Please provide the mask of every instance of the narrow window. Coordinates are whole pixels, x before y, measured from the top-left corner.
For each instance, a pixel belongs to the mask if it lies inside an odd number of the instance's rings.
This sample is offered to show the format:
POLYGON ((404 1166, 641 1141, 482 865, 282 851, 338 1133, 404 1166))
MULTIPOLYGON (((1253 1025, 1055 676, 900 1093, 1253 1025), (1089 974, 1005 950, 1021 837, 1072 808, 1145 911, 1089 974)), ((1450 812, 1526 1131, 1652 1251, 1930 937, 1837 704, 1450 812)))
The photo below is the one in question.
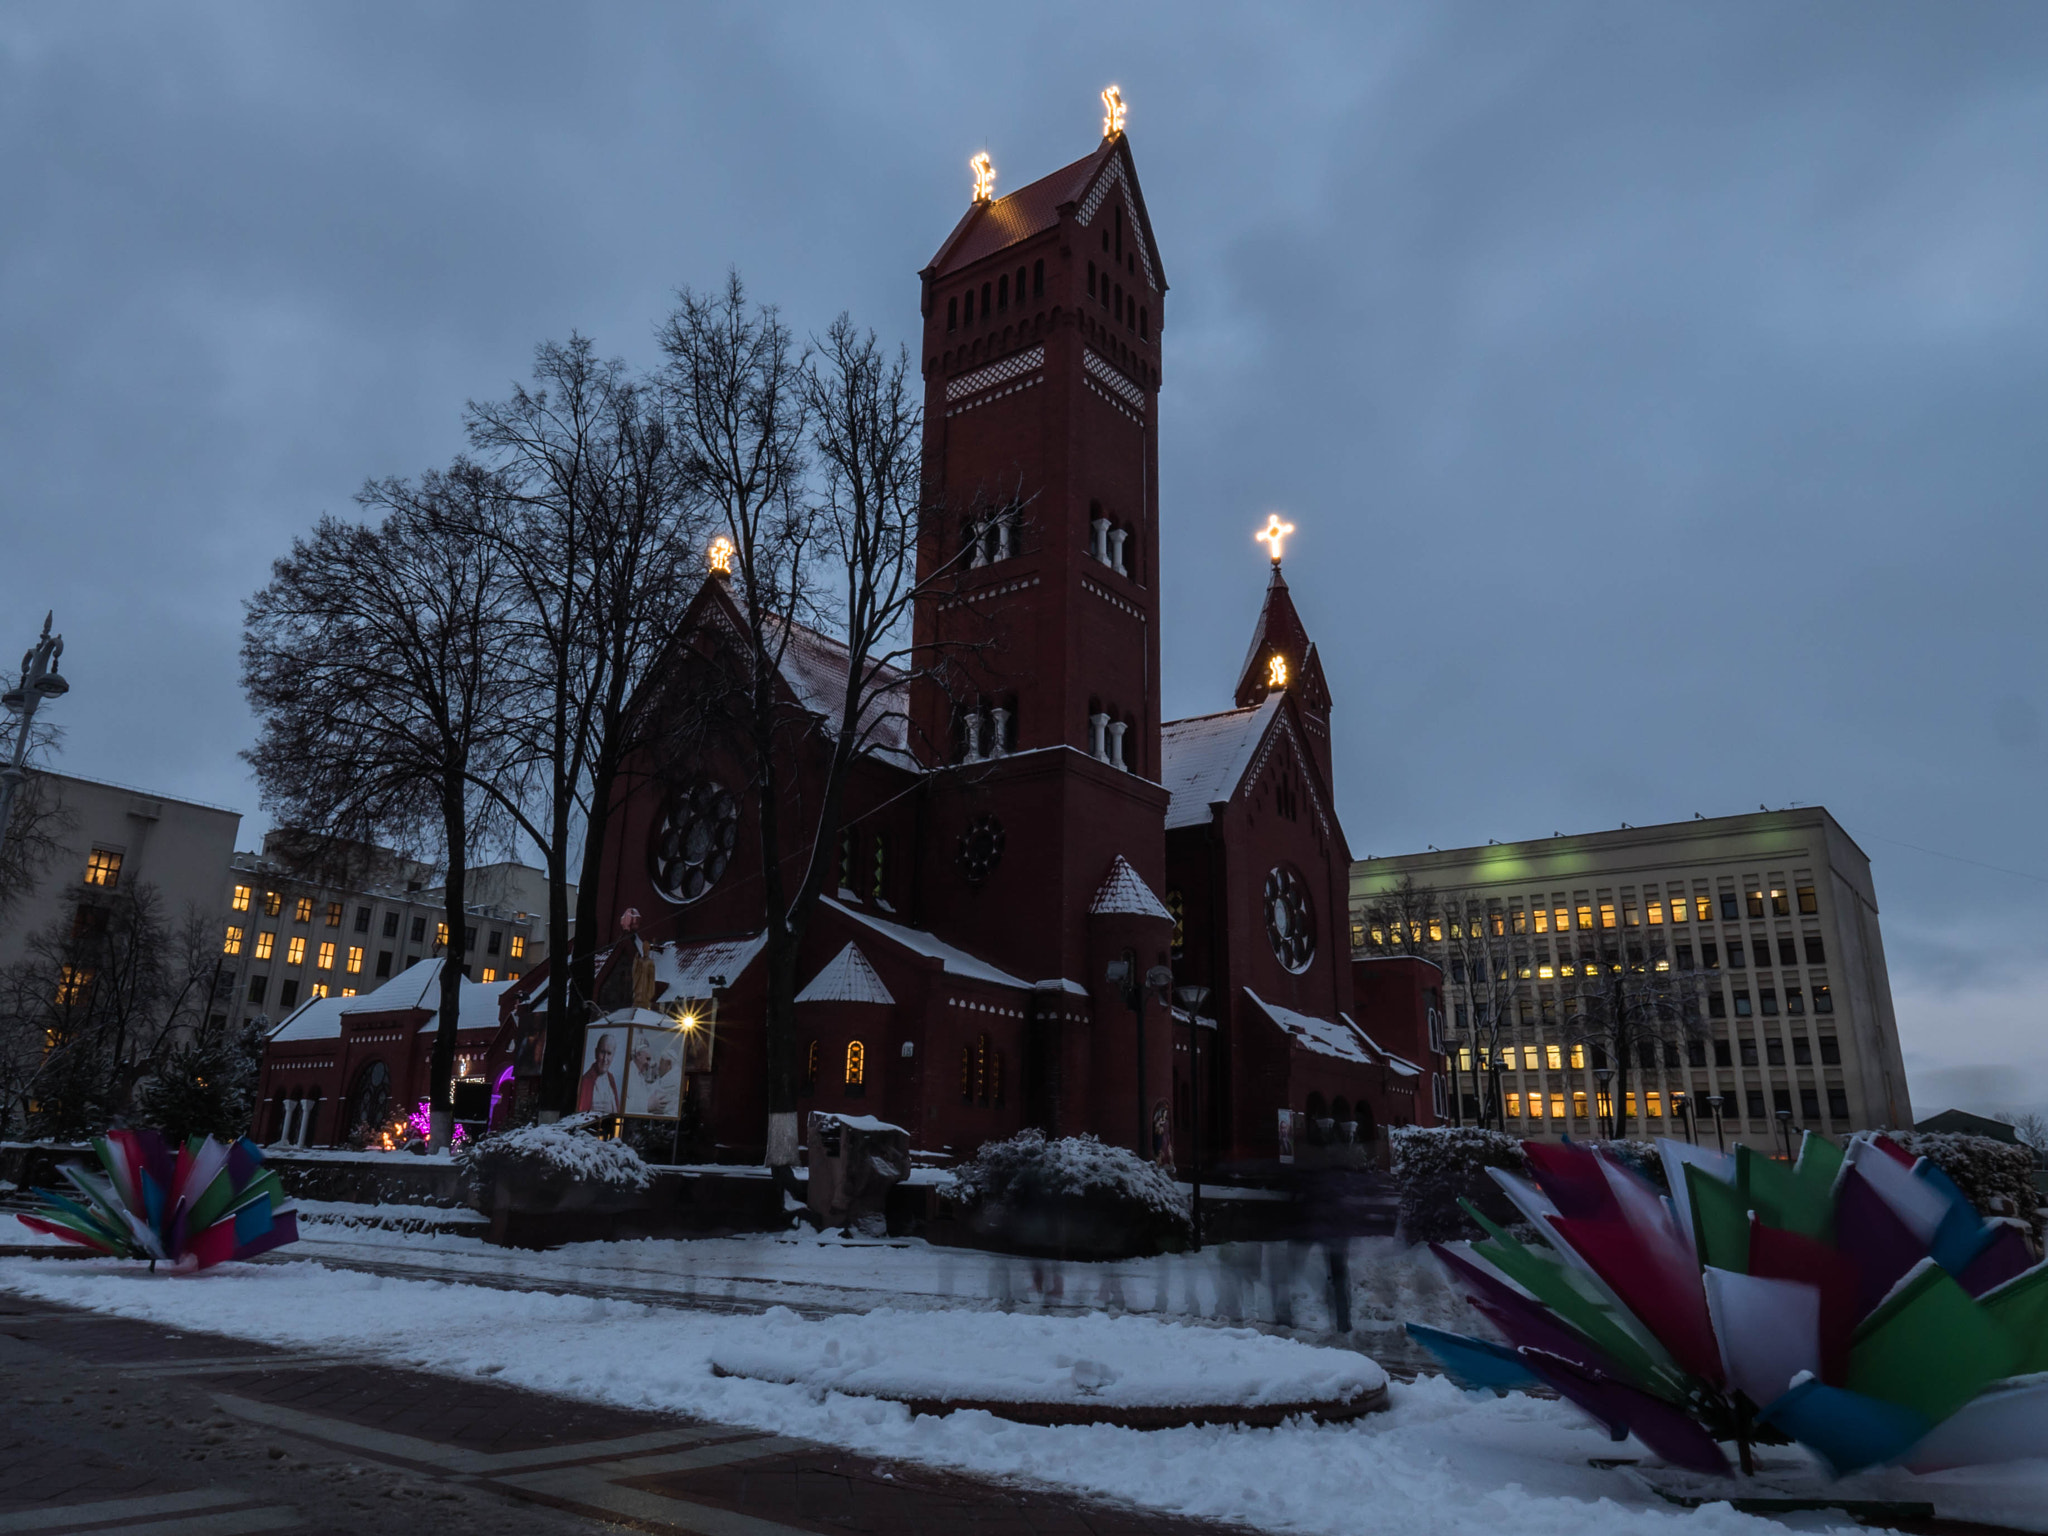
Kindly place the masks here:
POLYGON ((336 951, 336 944, 330 941, 320 943, 316 961, 316 968, 323 970, 333 970, 336 951))
POLYGON ((307 940, 302 936, 295 936, 290 939, 287 952, 286 963, 295 966, 303 964, 307 948, 307 940))
POLYGON ((1819 1120, 1819 1102, 1817 1089, 1809 1085, 1802 1085, 1799 1090, 1801 1120, 1808 1122, 1819 1120))
POLYGON ((1744 947, 1740 941, 1730 940, 1727 946, 1727 963, 1731 969, 1745 969, 1745 960, 1744 947))
POLYGON ((258 960, 267 961, 272 957, 275 940, 275 932, 259 931, 256 938, 254 958, 258 960))
POLYGON ((281 1007, 290 1008, 296 1004, 298 994, 299 982, 296 977, 284 979, 281 985, 279 1003, 281 1007))
POLYGON ((1762 1010, 1765 1017, 1775 1017, 1779 1014, 1777 991, 1771 987, 1762 987, 1759 993, 1762 1010))
POLYGON ((251 977, 248 998, 251 1003, 260 1004, 265 1000, 265 996, 267 984, 267 975, 256 975, 251 977))
POLYGON ((1009 305, 1009 276, 1005 274, 998 279, 997 286, 997 311, 1006 311, 1009 305))
POLYGON ((974 291, 971 287, 965 291, 963 298, 963 323, 970 326, 974 323, 974 291))
POLYGON ((1818 1041, 1821 1063, 1825 1066, 1840 1066, 1841 1060, 1837 1038, 1833 1036, 1821 1035, 1818 1041))
POLYGON ((386 913, 382 926, 382 935, 387 938, 393 938, 397 936, 399 927, 400 914, 394 911, 386 913))
POLYGON ((1709 1016, 1713 1018, 1726 1018, 1726 999, 1723 993, 1716 989, 1708 994, 1709 1016))
POLYGON ((1771 1037, 1765 1040, 1765 1050, 1766 1064, 1780 1068, 1786 1064, 1782 1039, 1771 1037))
POLYGON ((294 921, 300 923, 310 923, 312 919, 313 904, 311 898, 302 896, 296 899, 294 911, 294 921))
POLYGON ((886 873, 886 844, 882 836, 876 835, 873 845, 873 863, 871 893, 874 900, 880 902, 884 893, 886 873))
POLYGON ((1820 965, 1825 964, 1824 944, 1821 936, 1817 934, 1804 935, 1804 944, 1806 963, 1810 965, 1820 965))
POLYGON ((1813 988, 1813 1011, 1817 1014, 1832 1014, 1833 1010, 1830 988, 1827 983, 1816 983, 1813 988))
POLYGON ((1614 904, 1610 902, 1601 902, 1600 907, 1600 927, 1604 930, 1613 930, 1616 926, 1616 917, 1614 904))
POLYGON ((947 330, 951 332, 957 329, 959 321, 959 304, 958 295, 948 298, 947 315, 947 330))
POLYGON ((361 934, 367 934, 370 930, 372 915, 371 907, 357 907, 354 925, 354 932, 361 934))
POLYGON ((1043 297, 1044 291, 1044 259, 1038 259, 1033 265, 1033 291, 1034 297, 1043 297))
POLYGON ((1690 943, 1681 943, 1674 946, 1675 956, 1678 969, 1689 972, 1695 968, 1693 948, 1690 943))
POLYGON ((1122 206, 1118 205, 1114 211, 1114 220, 1115 242, 1114 253, 1117 260, 1121 262, 1124 256, 1123 245, 1124 223, 1122 206))
POLYGON ((334 902, 327 905, 325 915, 325 926, 332 928, 340 928, 344 911, 343 904, 339 902, 334 902))
POLYGON ((274 891, 264 893, 264 915, 274 918, 280 916, 282 905, 282 894, 274 891))
POLYGON ((809 1041, 806 1054, 805 1081, 806 1089, 814 1087, 818 1076, 819 1060, 819 1041, 814 1038, 809 1041))
POLYGON ((1795 1036, 1792 1041, 1793 1061, 1796 1066, 1812 1066, 1812 1052, 1809 1040, 1804 1036, 1795 1036))
POLYGON ((244 885, 236 885, 233 889, 233 895, 231 903, 232 910, 240 912, 247 912, 251 910, 252 891, 251 887, 244 885))
POLYGON ((513 934, 510 939, 510 957, 516 959, 524 958, 525 954, 526 939, 523 935, 513 934))
POLYGON ((1831 1084, 1827 1089, 1829 1119, 1836 1121, 1846 1121, 1848 1117, 1848 1106, 1845 1088, 1831 1084))
POLYGON ((987 282, 983 282, 981 289, 980 306, 982 315, 985 322, 991 311, 991 293, 992 285, 987 282))
POLYGON ((376 967, 375 974, 380 979, 387 978, 392 974, 393 955, 391 951, 386 950, 380 952, 376 967))
POLYGON ((850 1090, 864 1086, 864 1071, 865 1057, 864 1046, 861 1041, 856 1040, 849 1042, 846 1052, 845 1084, 850 1090))
POLYGON ((1017 304, 1022 307, 1026 299, 1026 268, 1020 267, 1016 273, 1015 284, 1015 295, 1017 304))
POLYGON ((1798 911, 1804 915, 1817 915, 1817 896, 1815 888, 1809 885, 1803 885, 1796 888, 1798 911))
POLYGON ((240 926, 228 925, 226 932, 223 952, 228 955, 239 955, 242 951, 244 943, 244 931, 240 926))
POLYGON ((1735 1017, 1740 1018, 1751 1017, 1753 1012, 1750 994, 1747 990, 1737 990, 1734 994, 1734 1007, 1735 1017))
POLYGON ((1764 893, 1760 890, 1752 890, 1747 895, 1746 905, 1749 917, 1761 919, 1765 914, 1764 907, 1764 893))
POLYGON ((1713 1042, 1714 1054, 1714 1065, 1718 1068, 1728 1068, 1733 1066, 1730 1042, 1725 1039, 1718 1039, 1713 1042))
POLYGON ((466 926, 464 928, 464 951, 472 954, 476 949, 477 929, 473 926, 466 926))
POLYGON ((1686 1051, 1687 1064, 1692 1067, 1703 1068, 1707 1065, 1706 1041, 1696 1038, 1687 1040, 1686 1051))
POLYGON ((347 952, 346 970, 352 974, 360 974, 363 968, 364 952, 363 948, 358 946, 350 946, 347 952))
POLYGON ((1149 312, 1147 307, 1141 305, 1139 309, 1139 333, 1141 340, 1149 340, 1149 312))
POLYGON ((1664 921, 1664 908, 1661 900, 1652 898, 1647 903, 1647 921, 1652 926, 1661 926, 1664 921))
POLYGON ((1095 263, 1091 260, 1087 265, 1087 294, 1091 299, 1095 297, 1097 280, 1095 263))
POLYGON ((1751 1088, 1746 1090, 1745 1097, 1748 1117, 1752 1120, 1763 1120, 1766 1114, 1764 1093, 1761 1088, 1751 1088))
POLYGON ((1790 912, 1789 900, 1787 893, 1782 887, 1774 887, 1770 893, 1770 898, 1773 914, 1780 917, 1789 916, 1790 912))
POLYGON ((494 929, 489 933, 487 941, 487 953, 493 956, 499 955, 502 951, 504 931, 494 929))
POLYGON ((1786 989, 1786 1011, 1790 1016, 1802 1016, 1806 1012, 1802 987, 1791 986, 1786 989))
POLYGON ((1738 902, 1735 892, 1727 891, 1720 894, 1720 909, 1722 919, 1726 921, 1735 921, 1739 919, 1738 902))

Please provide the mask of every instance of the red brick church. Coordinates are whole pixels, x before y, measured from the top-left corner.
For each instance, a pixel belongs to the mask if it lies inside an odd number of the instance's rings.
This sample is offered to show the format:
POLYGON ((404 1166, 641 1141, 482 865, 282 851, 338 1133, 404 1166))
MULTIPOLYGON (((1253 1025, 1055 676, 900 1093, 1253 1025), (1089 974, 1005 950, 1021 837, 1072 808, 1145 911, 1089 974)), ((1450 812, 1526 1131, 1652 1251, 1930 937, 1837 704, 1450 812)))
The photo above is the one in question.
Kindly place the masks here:
MULTIPOLYGON (((837 888, 810 929, 797 1002, 805 1107, 876 1116, 908 1129, 917 1150, 958 1155, 1029 1126, 1172 1154, 1186 1167, 1199 1130, 1204 1165, 1272 1162, 1308 1143, 1370 1142, 1377 1127, 1432 1120, 1423 1019, 1434 974, 1360 976, 1380 1000, 1365 1028, 1357 1021, 1347 904, 1350 852, 1334 806, 1329 693, 1321 660, 1281 575, 1279 538, 1240 674, 1218 685, 1219 713, 1161 720, 1159 412, 1168 285, 1127 137, 1115 130, 1085 157, 1004 197, 975 200, 920 274, 927 476, 948 507, 1022 506, 993 520, 928 519, 919 543, 920 573, 959 565, 955 591, 925 600, 914 618, 917 642, 943 648, 970 621, 994 625, 992 643, 959 652, 950 677, 907 682, 892 748, 859 763, 848 793, 837 888), (1114 968, 1153 982, 1135 1011, 1114 968)), ((658 983, 653 1012, 693 1022, 674 1083, 691 1107, 696 1157, 757 1160, 766 1132, 762 908, 753 813, 733 775, 712 757, 681 771, 640 776, 613 822, 598 910, 640 912, 658 983)), ((835 697, 847 658, 829 638, 804 632, 791 647, 783 677, 793 702, 835 697)), ((584 1097, 630 1111, 635 1067, 652 1083, 656 1064, 626 1059, 625 1016, 601 1063, 587 1051, 584 1097)), ((708 580, 692 617, 708 625, 733 593, 708 580)), ((599 981, 606 1006, 631 1004, 623 963, 599 981)), ((489 1074, 510 1060, 515 996, 489 1074)), ((538 995, 538 970, 516 992, 538 995)))

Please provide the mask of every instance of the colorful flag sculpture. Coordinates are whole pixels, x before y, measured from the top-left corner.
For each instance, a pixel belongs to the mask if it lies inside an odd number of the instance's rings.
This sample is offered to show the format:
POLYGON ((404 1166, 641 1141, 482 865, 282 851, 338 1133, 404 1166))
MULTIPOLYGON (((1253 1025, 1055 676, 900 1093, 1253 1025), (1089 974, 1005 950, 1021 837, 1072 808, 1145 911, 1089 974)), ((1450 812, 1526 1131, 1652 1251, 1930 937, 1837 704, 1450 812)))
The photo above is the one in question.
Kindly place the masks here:
POLYGON ((1985 1222, 1944 1173, 1881 1135, 1858 1136, 1844 1149, 1810 1133, 1792 1165, 1740 1147, 1732 1156, 1669 1140, 1660 1143, 1669 1196, 1604 1152, 1579 1145, 1524 1144, 1530 1177, 1489 1170, 1544 1244, 1528 1246, 1466 1204, 1486 1240, 1433 1249, 1465 1296, 1506 1342, 1408 1327, 1458 1381, 1502 1390, 1545 1384, 1601 1422, 1617 1440, 1631 1433, 1669 1464, 1701 1472, 1731 1472, 1722 1443, 1733 1441, 1748 1472, 1753 1442, 1799 1441, 1837 1476, 1887 1462, 1919 1471, 2048 1455, 2048 1376, 2048 1313, 2048 1264, 2035 1263, 2024 1231, 2009 1222, 1985 1222))
POLYGON ((260 1150, 246 1138, 227 1146, 209 1137, 193 1137, 175 1152, 156 1131, 118 1129, 92 1141, 104 1173, 71 1164, 60 1170, 79 1198, 39 1187, 41 1210, 18 1218, 32 1228, 113 1256, 169 1261, 182 1270, 201 1269, 233 1259, 245 1259, 297 1239, 296 1219, 275 1173, 265 1168, 260 1150))

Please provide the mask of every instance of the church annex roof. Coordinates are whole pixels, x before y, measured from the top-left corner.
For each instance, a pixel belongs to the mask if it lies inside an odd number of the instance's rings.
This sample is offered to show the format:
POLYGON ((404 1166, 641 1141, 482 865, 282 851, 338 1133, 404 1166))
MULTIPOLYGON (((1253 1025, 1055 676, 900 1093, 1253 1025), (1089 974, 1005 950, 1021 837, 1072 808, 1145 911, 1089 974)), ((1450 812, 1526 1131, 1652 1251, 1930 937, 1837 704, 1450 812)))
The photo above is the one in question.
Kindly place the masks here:
POLYGON ((884 938, 915 954, 939 961, 947 974, 1027 991, 1033 990, 1030 984, 939 939, 927 931, 884 920, 831 897, 824 897, 822 904, 864 925, 884 938))
POLYGON ((796 1003, 842 1002, 893 1005, 895 1000, 869 962, 856 945, 850 942, 795 996, 796 1003))
POLYGON ((1235 794, 1278 709, 1282 693, 1274 692, 1258 705, 1161 724, 1161 783, 1172 796, 1165 823, 1168 830, 1207 823, 1212 803, 1230 800, 1235 794))
MULTIPOLYGON (((419 1028, 436 1027, 440 1002, 439 981, 443 959, 438 957, 413 964, 372 993, 350 997, 331 996, 311 999, 284 1020, 270 1037, 271 1043, 339 1038, 345 1023, 355 1016, 426 1010, 430 1016, 419 1028)), ((459 1030, 495 1029, 500 1021, 500 998, 512 981, 481 983, 462 978, 457 1026, 459 1030)))
POLYGON ((1129 914, 1173 920, 1172 914, 1120 853, 1115 858, 1104 881, 1091 903, 1090 912, 1094 914, 1129 914))
POLYGON ((1346 1018, 1338 1020, 1321 1019, 1262 999, 1247 985, 1244 994, 1295 1042, 1314 1053, 1369 1065, 1375 1059, 1361 1031, 1346 1018))

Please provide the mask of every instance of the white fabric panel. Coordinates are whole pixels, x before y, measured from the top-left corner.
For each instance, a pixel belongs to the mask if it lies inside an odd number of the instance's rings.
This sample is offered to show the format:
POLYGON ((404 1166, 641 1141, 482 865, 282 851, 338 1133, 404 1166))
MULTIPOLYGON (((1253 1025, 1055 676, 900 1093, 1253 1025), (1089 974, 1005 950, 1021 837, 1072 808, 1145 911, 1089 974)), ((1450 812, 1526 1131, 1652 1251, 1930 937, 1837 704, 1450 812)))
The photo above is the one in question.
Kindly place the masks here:
POLYGON ((1859 1141, 1849 1148, 1848 1158, 1884 1201, 1921 1242, 1929 1244, 1951 1206, 1943 1194, 1872 1143, 1859 1141))
POLYGON ((1766 1407, 1788 1389, 1793 1378, 1801 1372, 1820 1373, 1819 1288, 1792 1280, 1758 1278, 1709 1266, 1703 1269, 1706 1299, 1729 1384, 1747 1394, 1758 1407, 1766 1407))
POLYGON ((1732 1155, 1663 1137, 1657 1144, 1666 1171, 1673 1211, 1681 1230, 1691 1242, 1694 1238, 1694 1226, 1684 1169, 1686 1165, 1698 1166, 1706 1173, 1730 1185, 1735 1182, 1735 1159, 1732 1155))

